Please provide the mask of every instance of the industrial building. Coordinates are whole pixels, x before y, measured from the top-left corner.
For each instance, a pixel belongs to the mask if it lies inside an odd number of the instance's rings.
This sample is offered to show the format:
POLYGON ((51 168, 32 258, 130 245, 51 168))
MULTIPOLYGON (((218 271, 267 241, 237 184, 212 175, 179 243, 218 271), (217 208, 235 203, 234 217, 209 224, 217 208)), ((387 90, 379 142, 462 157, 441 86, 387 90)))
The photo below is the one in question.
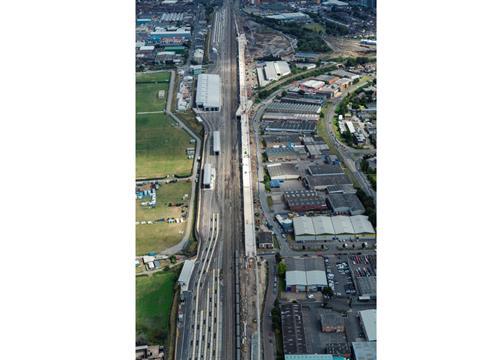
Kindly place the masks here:
POLYGON ((301 216, 293 218, 293 224, 296 242, 346 240, 366 240, 375 238, 375 231, 367 216, 362 215, 350 216, 326 216, 320 215, 312 217, 301 216))
POLYGON ((263 138, 266 147, 269 148, 288 147, 286 146, 294 147, 302 145, 302 139, 300 135, 297 135, 292 134, 288 135, 265 135, 263 138))
POLYGON ((273 233, 270 231, 263 231, 258 233, 258 247, 264 249, 273 249, 274 246, 273 241, 273 233))
POLYGON ((285 191, 283 196, 290 210, 297 212, 304 212, 311 211, 326 212, 328 208, 326 201, 326 197, 314 190, 295 190, 291 191, 285 191))
POLYGON ((262 120, 288 120, 309 121, 316 121, 318 120, 318 116, 317 114, 293 113, 289 113, 283 114, 285 113, 271 112, 265 112, 262 117, 262 120))
POLYGON ((284 354, 298 354, 307 353, 305 334, 303 323, 303 317, 300 304, 296 303, 287 303, 280 306, 281 314, 282 331, 284 354))
POLYGON ((220 82, 220 76, 215 74, 200 74, 197 81, 196 104, 199 109, 206 111, 219 111, 221 107, 221 96, 220 91, 221 87, 220 82))
POLYGON ((303 148, 281 147, 283 148, 267 148, 265 151, 268 161, 272 162, 273 161, 282 161, 299 160, 303 160, 307 158, 306 150, 303 148))
POLYGON ((320 114, 321 110, 321 105, 309 104, 290 103, 284 102, 273 102, 266 107, 266 112, 275 112, 288 113, 311 114, 320 114))
POLYGON ((268 61, 262 65, 257 67, 257 75, 260 88, 261 87, 268 85, 270 82, 275 81, 281 78, 281 77, 289 75, 291 72, 290 68, 287 62, 283 61, 268 61))
POLYGON ((305 182, 306 187, 312 190, 325 190, 329 187, 335 185, 346 185, 353 186, 352 181, 344 174, 337 174, 333 175, 328 175, 318 176, 306 175, 304 179, 304 184, 305 182))
POLYGON ((203 184, 204 188, 212 188, 215 175, 215 171, 212 167, 210 163, 206 163, 204 169, 203 184))
POLYGON ((310 18, 307 14, 300 12, 292 12, 288 13, 283 13, 266 16, 267 18, 283 22, 305 22, 310 20, 310 18))
POLYGON ((286 290, 293 292, 316 292, 328 286, 327 276, 326 276, 324 260, 322 257, 312 257, 308 258, 300 257, 286 257, 285 261, 287 269, 286 274, 286 290))
POLYGON ((296 180, 300 178, 301 174, 296 165, 292 163, 277 163, 273 164, 266 165, 270 178, 273 180, 296 180))
POLYGON ((221 150, 220 143, 220 133, 218 130, 213 132, 213 151, 215 155, 219 155, 220 153, 220 148, 221 150))
POLYGON ((340 165, 318 164, 313 164, 315 165, 311 165, 307 168, 307 172, 312 176, 317 177, 325 176, 340 175, 344 175, 343 169, 342 169, 340 165))
POLYGON ((335 215, 361 215, 365 213, 365 209, 360 200, 356 194, 329 194, 327 197, 327 202, 329 207, 335 215))
POLYGON ((291 133, 308 134, 312 134, 316 132, 316 121, 308 121, 286 120, 276 120, 272 121, 266 121, 264 127, 265 132, 270 133, 291 133))
POLYGON ((286 354, 285 356, 285 360, 344 360, 344 358, 342 357, 334 357, 333 355, 329 354, 286 354))
POLYGON ((375 341, 377 340, 376 335, 376 309, 368 309, 370 310, 365 310, 359 311, 360 323, 363 331, 368 341, 375 341))
POLYGON ((372 298, 370 299, 375 299, 376 297, 376 276, 364 276, 360 277, 356 277, 355 280, 357 288, 358 293, 362 296, 366 296, 372 298))
POLYGON ((355 360, 376 360, 377 358, 376 347, 376 342, 370 341, 366 341, 368 342, 352 342, 352 346, 355 360))
POLYGON ((184 28, 158 28, 154 31, 150 32, 149 36, 149 40, 153 42, 158 42, 164 39, 169 38, 178 38, 185 41, 191 39, 191 33, 190 28, 186 27, 184 28))
POLYGON ((188 290, 189 284, 193 270, 194 269, 195 261, 193 260, 185 260, 183 265, 182 270, 178 279, 178 284, 180 285, 182 293, 188 290))
POLYGON ((338 314, 334 312, 326 312, 328 313, 323 313, 320 315, 321 331, 324 332, 344 332, 345 330, 345 319, 341 316, 338 314))

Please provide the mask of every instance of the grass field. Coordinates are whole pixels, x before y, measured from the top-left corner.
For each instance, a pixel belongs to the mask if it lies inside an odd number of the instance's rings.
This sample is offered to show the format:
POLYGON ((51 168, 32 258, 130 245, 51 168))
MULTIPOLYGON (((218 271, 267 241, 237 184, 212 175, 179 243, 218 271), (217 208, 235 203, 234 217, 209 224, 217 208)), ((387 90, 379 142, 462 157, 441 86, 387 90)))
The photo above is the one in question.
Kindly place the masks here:
POLYGON ((168 93, 168 83, 136 83, 136 112, 144 112, 163 111, 165 110, 168 93), (164 95, 162 99, 158 97, 159 90, 164 90, 164 95))
POLYGON ((173 271, 161 272, 156 273, 151 276, 136 276, 136 329, 137 341, 145 341, 149 343, 160 344, 164 345, 167 341, 169 324, 169 318, 173 300, 174 288, 177 277, 177 273, 173 271))
POLYGON ((156 189, 157 199, 157 204, 155 208, 144 207, 140 205, 143 200, 136 200, 136 217, 137 221, 147 220, 154 220, 165 217, 176 217, 180 216, 180 208, 176 207, 168 207, 168 203, 173 202, 178 203, 183 201, 187 205, 189 202, 192 182, 183 181, 181 182, 173 183, 161 185, 157 191, 156 189), (184 194, 188 194, 188 198, 184 200, 183 199, 184 194))
POLYGON ((136 76, 136 81, 139 82, 164 82, 168 83, 170 79, 170 72, 150 72, 148 73, 137 73, 136 76))
POLYGON ((161 177, 174 174, 182 176, 190 175, 192 166, 192 160, 187 158, 185 151, 187 147, 194 147, 196 144, 190 144, 190 136, 182 129, 176 127, 176 123, 164 114, 144 114, 136 116, 136 174, 137 178, 150 178, 161 177))
MULTIPOLYGON (((151 251, 159 252, 178 243, 181 239, 186 226, 186 222, 178 224, 169 224, 165 223, 136 225, 136 255, 143 255, 151 251)), ((180 207, 168 207, 168 202, 182 202, 183 195, 188 193, 189 197, 184 200, 184 204, 188 205, 190 200, 191 182, 178 182, 162 185, 157 192, 157 207, 149 209, 140 205, 143 200, 136 200, 136 221, 144 221, 155 220, 160 218, 171 217, 177 218, 181 216, 181 211, 180 207)))

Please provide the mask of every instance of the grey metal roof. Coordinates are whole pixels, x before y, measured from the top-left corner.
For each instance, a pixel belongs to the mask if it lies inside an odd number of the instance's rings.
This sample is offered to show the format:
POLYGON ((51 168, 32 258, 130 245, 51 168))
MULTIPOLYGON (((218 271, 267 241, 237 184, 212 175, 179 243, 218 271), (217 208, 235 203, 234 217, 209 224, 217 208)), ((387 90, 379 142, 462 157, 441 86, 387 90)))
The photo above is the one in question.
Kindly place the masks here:
POLYGON ((273 147, 279 145, 285 145, 294 144, 296 145, 301 144, 301 139, 300 135, 290 134, 288 135, 266 135, 262 138, 265 142, 267 147, 273 147))
POLYGON ((352 342, 353 351, 355 355, 355 359, 358 360, 376 360, 377 358, 376 347, 376 342, 372 341, 368 341, 366 342, 352 342))
POLYGON ((335 217, 331 217, 333 226, 336 234, 354 234, 355 232, 351 221, 349 216, 333 216, 335 217))
POLYGON ((263 126, 264 126, 265 131, 270 132, 286 132, 307 133, 314 133, 316 130, 316 121, 308 121, 286 120, 273 120, 271 121, 265 121, 263 126))
POLYGON ((297 120, 301 121, 302 120, 306 121, 311 120, 309 121, 314 121, 318 120, 318 115, 316 114, 305 114, 291 113, 269 112, 265 112, 262 117, 262 120, 297 120))
POLYGON ((333 185, 345 185, 347 184, 352 185, 352 183, 346 175, 334 175, 316 176, 306 175, 305 179, 307 183, 310 188, 321 187, 325 187, 333 185))
POLYGON ((294 163, 278 163, 277 164, 273 164, 267 165, 267 170, 269 174, 272 179, 286 177, 300 177, 300 172, 294 163))
POLYGON ((351 212, 366 211, 360 200, 356 194, 350 194, 330 194, 326 197, 329 204, 333 211, 343 211, 344 208, 351 212))
POLYGON ((344 172, 340 165, 320 164, 316 164, 314 165, 310 165, 308 168, 308 172, 313 176, 338 175, 342 175, 345 173, 344 172))
POLYGON ((273 102, 268 105, 266 110, 272 112, 298 113, 319 114, 321 109, 321 106, 313 104, 288 103, 288 102, 273 102))

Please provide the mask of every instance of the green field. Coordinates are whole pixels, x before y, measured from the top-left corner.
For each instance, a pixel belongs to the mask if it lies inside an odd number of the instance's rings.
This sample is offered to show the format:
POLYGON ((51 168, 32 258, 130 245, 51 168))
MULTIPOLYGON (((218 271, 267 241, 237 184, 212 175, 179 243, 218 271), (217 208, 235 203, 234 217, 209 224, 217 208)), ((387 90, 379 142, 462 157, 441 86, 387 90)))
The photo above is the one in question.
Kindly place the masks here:
POLYGON ((136 81, 139 82, 164 82, 168 83, 170 79, 170 72, 150 72, 146 73, 136 73, 136 81))
POLYGON ((168 93, 168 83, 136 83, 136 112, 144 112, 163 111, 165 110, 168 93), (158 97, 159 90, 164 90, 164 96, 161 98, 158 97))
MULTIPOLYGON (((178 182, 162 185, 157 192, 157 206, 154 208, 141 207, 141 202, 146 200, 136 200, 136 221, 146 221, 169 217, 179 218, 181 214, 181 207, 169 207, 168 203, 172 202, 177 203, 182 202, 186 205, 189 204, 191 188, 191 182, 178 182), (188 198, 182 201, 184 194, 188 194, 188 198)), ((159 252, 178 243, 182 238, 186 226, 186 222, 182 223, 174 224, 163 223, 136 225, 136 255, 143 255, 151 251, 159 252)))
POLYGON ((304 24, 304 29, 305 28, 312 31, 317 33, 321 33, 325 32, 325 30, 323 26, 321 24, 317 23, 309 23, 305 25, 304 24))
POLYGON ((174 296, 174 288, 177 277, 176 271, 154 273, 152 276, 136 276, 136 333, 137 341, 145 341, 150 343, 166 345, 167 341, 169 325, 169 318, 174 296))
POLYGON ((136 174, 137 178, 151 178, 162 177, 168 175, 178 175, 183 176, 191 174, 192 160, 187 158, 186 153, 186 148, 196 146, 188 141, 192 138, 182 129, 178 128, 173 120, 169 119, 167 115, 163 114, 145 114, 136 116, 136 174))

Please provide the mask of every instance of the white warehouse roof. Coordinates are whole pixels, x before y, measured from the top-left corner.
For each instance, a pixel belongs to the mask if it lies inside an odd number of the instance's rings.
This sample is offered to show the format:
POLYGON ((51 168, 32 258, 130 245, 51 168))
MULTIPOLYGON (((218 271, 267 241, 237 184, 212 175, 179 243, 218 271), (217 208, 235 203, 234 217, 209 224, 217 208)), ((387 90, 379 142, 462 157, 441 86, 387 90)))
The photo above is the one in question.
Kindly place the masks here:
POLYGON ((313 217, 303 216, 298 216, 292 219, 295 233, 296 236, 301 235, 321 235, 330 234, 334 235, 345 234, 373 234, 375 231, 367 216, 363 215, 347 216, 340 215, 336 216, 327 216, 322 215, 313 217))
POLYGON ((359 312, 362 324, 368 341, 376 341, 376 309, 370 309, 368 310, 364 310, 359 312))
POLYGON ((198 76, 197 87, 196 100, 197 106, 205 108, 214 108, 212 107, 220 108, 221 97, 220 92, 220 76, 216 74, 201 74, 198 76))

